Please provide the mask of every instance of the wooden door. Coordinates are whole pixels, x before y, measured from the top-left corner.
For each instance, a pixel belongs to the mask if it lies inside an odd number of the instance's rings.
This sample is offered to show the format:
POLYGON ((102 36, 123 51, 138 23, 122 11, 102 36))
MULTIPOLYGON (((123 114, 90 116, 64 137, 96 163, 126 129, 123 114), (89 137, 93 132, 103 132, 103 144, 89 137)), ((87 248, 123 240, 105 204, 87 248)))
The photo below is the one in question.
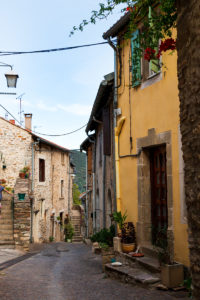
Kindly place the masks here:
POLYGON ((152 244, 162 247, 164 242, 165 245, 167 241, 168 214, 167 203, 167 189, 166 154, 166 146, 161 146, 152 149, 150 153, 151 169, 151 208, 152 230, 152 244))

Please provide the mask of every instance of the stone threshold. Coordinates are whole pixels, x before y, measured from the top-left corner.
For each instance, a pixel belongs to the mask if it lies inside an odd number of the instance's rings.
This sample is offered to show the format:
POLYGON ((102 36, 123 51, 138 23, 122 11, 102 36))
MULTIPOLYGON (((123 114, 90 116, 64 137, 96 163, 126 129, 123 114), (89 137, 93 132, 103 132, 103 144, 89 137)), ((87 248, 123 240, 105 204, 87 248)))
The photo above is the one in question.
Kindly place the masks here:
POLYGON ((157 277, 157 274, 152 274, 142 268, 135 265, 135 267, 126 265, 118 266, 113 266, 110 263, 105 265, 105 273, 110 277, 114 279, 120 280, 120 281, 134 285, 138 285, 138 284, 145 287, 150 286, 152 286, 157 283, 161 281, 160 280, 159 274, 157 277))

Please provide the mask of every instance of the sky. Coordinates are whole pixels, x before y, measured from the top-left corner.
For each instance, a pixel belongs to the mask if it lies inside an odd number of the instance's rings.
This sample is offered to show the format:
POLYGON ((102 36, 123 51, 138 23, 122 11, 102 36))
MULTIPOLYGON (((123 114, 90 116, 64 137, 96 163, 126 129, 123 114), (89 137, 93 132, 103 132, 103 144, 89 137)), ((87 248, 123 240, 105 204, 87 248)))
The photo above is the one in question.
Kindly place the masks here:
MULTIPOLYGON (((14 56, 0 56, 0 62, 13 65, 13 71, 17 73, 19 77, 16 89, 7 88, 4 74, 9 72, 9 68, 0 68, 0 92, 17 92, 16 96, 0 95, 0 102, 16 119, 20 120, 19 107, 19 102, 16 98, 22 94, 22 120, 24 120, 24 113, 33 113, 32 127, 36 132, 48 134, 61 134, 69 132, 81 127, 87 123, 100 84, 106 74, 114 71, 114 56, 113 49, 107 44, 87 48, 83 48, 60 52, 40 54, 30 54, 14 56)), ((64 0, 14 0, 6 1, 1 0, 0 23, 0 32, 1 42, 0 51, 25 51, 64 47, 103 42, 102 34, 110 28, 121 16, 120 9, 106 20, 99 21, 96 25, 88 25, 83 32, 76 32, 72 37, 68 37, 72 28, 84 19, 89 19, 91 11, 97 9, 99 1, 89 0, 77 0, 76 2, 64 0)), ((44 137, 68 149, 79 149, 80 145, 86 137, 85 128, 78 132, 64 137, 44 137)), ((0 116, 5 117, 5 111, 0 107, 0 116)), ((13 119, 10 115, 7 119, 13 119)))

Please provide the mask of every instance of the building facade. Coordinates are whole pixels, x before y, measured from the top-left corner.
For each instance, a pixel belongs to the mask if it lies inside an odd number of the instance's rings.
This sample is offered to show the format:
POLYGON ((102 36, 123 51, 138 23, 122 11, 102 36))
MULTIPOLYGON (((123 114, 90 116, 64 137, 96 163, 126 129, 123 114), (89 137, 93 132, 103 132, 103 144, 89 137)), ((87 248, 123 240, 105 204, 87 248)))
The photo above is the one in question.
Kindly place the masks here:
POLYGON ((81 145, 81 149, 87 151, 87 174, 86 205, 86 211, 88 223, 88 235, 98 231, 103 228, 109 228, 111 221, 110 215, 114 210, 114 178, 113 159, 114 155, 113 138, 113 73, 105 76, 105 80, 101 82, 92 110, 86 130, 88 137, 81 145))
POLYGON ((164 232, 162 238, 166 239, 172 260, 178 261, 189 266, 187 235, 187 220, 184 197, 184 178, 180 131, 178 86, 177 75, 177 54, 169 55, 165 53, 161 56, 161 61, 148 61, 135 56, 135 49, 138 45, 140 31, 144 29, 142 24, 138 23, 138 28, 132 35, 130 39, 124 38, 130 18, 130 13, 127 13, 102 36, 111 43, 111 38, 117 38, 117 47, 113 45, 115 49, 116 65, 115 76, 117 84, 117 94, 115 100, 115 110, 117 108, 115 134, 115 150, 117 211, 127 212, 129 221, 133 221, 137 229, 137 244, 147 250, 154 251, 160 231, 164 232))
POLYGON ((19 246, 28 247, 29 242, 41 242, 48 241, 50 237, 55 240, 59 241, 64 239, 63 229, 63 225, 66 214, 70 215, 70 211, 72 206, 72 181, 73 167, 70 163, 70 151, 49 141, 37 136, 31 132, 31 120, 32 114, 25 115, 25 124, 26 130, 14 124, 14 120, 10 122, 0 117, 0 179, 6 181, 5 186, 14 192, 14 215, 13 219, 15 244, 19 246), (28 168, 26 178, 20 178, 18 174, 28 168))

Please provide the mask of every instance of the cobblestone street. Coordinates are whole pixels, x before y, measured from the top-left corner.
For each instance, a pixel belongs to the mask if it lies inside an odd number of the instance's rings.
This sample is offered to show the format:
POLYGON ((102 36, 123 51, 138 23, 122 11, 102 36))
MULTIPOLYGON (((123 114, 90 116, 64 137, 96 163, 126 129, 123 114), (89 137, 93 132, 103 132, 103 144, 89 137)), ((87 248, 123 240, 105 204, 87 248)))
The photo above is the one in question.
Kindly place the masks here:
MULTIPOLYGON (((81 244, 53 243, 47 246, 42 252, 36 255, 0 272, 0 299, 3 300, 99 300, 108 300, 112 299, 119 300, 142 299, 151 299, 158 300, 177 299, 169 292, 147 290, 142 288, 121 283, 108 278, 102 273, 101 260, 101 256, 94 255, 91 251, 91 247, 81 244)), ((179 296, 179 299, 186 299, 179 296)))

